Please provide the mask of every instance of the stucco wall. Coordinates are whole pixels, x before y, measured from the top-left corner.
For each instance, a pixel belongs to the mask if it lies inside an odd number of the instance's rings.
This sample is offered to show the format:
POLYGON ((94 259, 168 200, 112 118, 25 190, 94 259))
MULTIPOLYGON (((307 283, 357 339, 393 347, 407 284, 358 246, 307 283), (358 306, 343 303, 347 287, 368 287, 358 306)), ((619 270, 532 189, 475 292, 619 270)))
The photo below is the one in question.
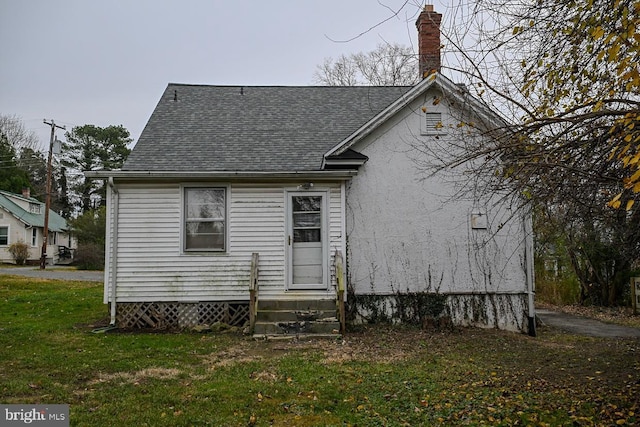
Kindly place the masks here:
POLYGON ((422 291, 459 294, 496 293, 512 294, 525 293, 527 289, 524 263, 524 234, 522 217, 503 204, 495 204, 499 195, 470 196, 466 191, 461 193, 460 180, 453 174, 429 177, 423 166, 429 150, 419 149, 426 144, 442 144, 442 138, 460 137, 457 133, 449 131, 449 125, 455 126, 456 118, 449 111, 450 106, 445 102, 435 105, 429 104, 429 111, 438 111, 443 113, 443 132, 437 135, 421 135, 422 107, 438 93, 433 93, 414 103, 353 148, 370 158, 347 187, 347 232, 349 281, 356 293, 388 294, 407 291, 418 292, 422 291), (471 225, 472 213, 487 215, 479 220, 486 223, 486 228, 474 229, 471 225))

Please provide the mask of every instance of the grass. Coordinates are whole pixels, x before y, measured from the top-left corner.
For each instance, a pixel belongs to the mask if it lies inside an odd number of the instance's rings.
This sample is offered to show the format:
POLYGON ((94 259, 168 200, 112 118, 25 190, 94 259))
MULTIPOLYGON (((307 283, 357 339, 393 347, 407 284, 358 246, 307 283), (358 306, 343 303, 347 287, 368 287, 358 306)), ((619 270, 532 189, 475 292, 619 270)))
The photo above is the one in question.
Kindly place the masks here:
POLYGON ((70 405, 71 425, 84 426, 270 426, 356 425, 361 426, 445 425, 631 425, 640 422, 640 342, 636 340, 587 338, 543 328, 538 338, 493 330, 461 329, 447 334, 410 328, 370 327, 349 334, 343 341, 256 342, 239 335, 225 334, 114 332, 96 335, 90 331, 108 314, 101 302, 102 284, 36 280, 5 275, 0 280, 0 403, 61 403, 70 405))

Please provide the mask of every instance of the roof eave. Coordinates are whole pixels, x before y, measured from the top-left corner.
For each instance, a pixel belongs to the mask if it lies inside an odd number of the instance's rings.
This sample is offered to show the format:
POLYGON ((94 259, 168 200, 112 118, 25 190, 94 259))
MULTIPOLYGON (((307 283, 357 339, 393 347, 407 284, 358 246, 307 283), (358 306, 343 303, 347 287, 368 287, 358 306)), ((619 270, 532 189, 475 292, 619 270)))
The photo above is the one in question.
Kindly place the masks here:
POLYGON ((88 171, 84 172, 85 176, 90 179, 109 179, 107 178, 134 180, 163 180, 163 181, 180 179, 197 180, 271 180, 275 179, 290 180, 308 179, 329 180, 342 180, 349 179, 357 174, 357 170, 323 170, 301 171, 279 171, 275 172, 271 171, 152 171, 148 170, 126 171, 119 170, 97 171, 88 171))
POLYGON ((32 226, 29 222, 25 220, 21 217, 15 214, 15 213, 8 209, 4 206, 0 206, 0 209, 7 213, 17 220, 22 223, 26 226, 32 226))
POLYGON ((330 166, 353 167, 353 169, 357 169, 364 165, 368 159, 359 160, 335 159, 330 159, 324 158, 322 164, 322 168, 325 169, 330 166))

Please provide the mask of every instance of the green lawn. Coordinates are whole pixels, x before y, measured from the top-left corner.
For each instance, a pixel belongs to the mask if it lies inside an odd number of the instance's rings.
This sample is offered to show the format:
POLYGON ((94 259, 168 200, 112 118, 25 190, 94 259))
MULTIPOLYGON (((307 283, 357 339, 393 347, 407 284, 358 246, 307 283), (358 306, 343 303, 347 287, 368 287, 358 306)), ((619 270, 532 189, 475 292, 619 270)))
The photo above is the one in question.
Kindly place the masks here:
POLYGON ((247 426, 292 426, 355 425, 360 426, 473 425, 632 425, 640 420, 640 340, 585 338, 543 329, 538 338, 493 330, 463 329, 447 333, 406 328, 372 327, 349 334, 344 341, 281 342, 256 342, 234 334, 91 332, 108 314, 101 300, 102 284, 78 282, 43 281, 0 274, 0 403, 58 403, 70 405, 72 426, 247 426))

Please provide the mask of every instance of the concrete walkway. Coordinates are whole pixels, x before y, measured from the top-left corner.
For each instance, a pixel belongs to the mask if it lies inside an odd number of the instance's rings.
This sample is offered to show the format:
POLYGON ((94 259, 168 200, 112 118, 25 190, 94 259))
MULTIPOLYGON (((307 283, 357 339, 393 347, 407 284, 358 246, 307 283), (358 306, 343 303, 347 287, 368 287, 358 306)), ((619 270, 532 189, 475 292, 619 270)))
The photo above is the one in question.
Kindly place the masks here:
POLYGON ((593 319, 545 309, 536 309, 537 316, 544 326, 552 327, 575 334, 580 335, 599 337, 622 338, 640 338, 640 329, 606 323, 593 319))
POLYGON ((104 274, 102 271, 93 271, 77 270, 73 268, 56 266, 47 266, 46 270, 42 270, 37 266, 29 266, 27 267, 14 267, 0 268, 0 275, 16 275, 37 278, 76 281, 82 281, 103 282, 104 274))

